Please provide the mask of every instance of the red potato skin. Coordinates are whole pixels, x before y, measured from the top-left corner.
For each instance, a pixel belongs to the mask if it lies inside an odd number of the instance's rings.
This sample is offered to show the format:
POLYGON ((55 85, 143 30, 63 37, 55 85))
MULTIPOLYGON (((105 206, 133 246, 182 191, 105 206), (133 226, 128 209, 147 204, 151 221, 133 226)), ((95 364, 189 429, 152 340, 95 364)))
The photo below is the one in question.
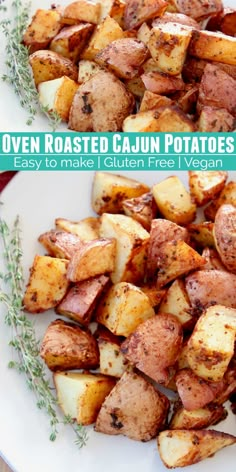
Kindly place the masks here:
POLYGON ((190 369, 186 368, 179 371, 175 376, 175 380, 178 392, 184 407, 187 410, 194 410, 203 407, 213 401, 217 396, 224 388, 224 381, 218 382, 208 382, 200 378, 193 373, 190 369))
POLYGON ((169 4, 164 0, 126 0, 126 4, 124 16, 124 30, 131 30, 140 26, 144 22, 153 18, 157 16, 161 16, 166 9, 169 4))
POLYGON ((121 344, 121 351, 130 362, 141 371, 160 384, 167 385, 170 378, 170 372, 169 368, 175 364, 182 346, 183 338, 182 327, 180 323, 174 315, 165 313, 160 313, 140 324, 136 330, 121 344))
POLYGON ((155 71, 151 72, 148 72, 141 75, 141 78, 147 90, 157 94, 167 94, 171 93, 176 92, 176 90, 185 90, 185 85, 182 79, 183 78, 179 78, 155 71))
POLYGON ((216 214, 214 228, 213 232, 217 249, 221 259, 226 268, 232 273, 236 274, 236 240, 235 236, 236 232, 236 208, 232 205, 221 205, 216 214))

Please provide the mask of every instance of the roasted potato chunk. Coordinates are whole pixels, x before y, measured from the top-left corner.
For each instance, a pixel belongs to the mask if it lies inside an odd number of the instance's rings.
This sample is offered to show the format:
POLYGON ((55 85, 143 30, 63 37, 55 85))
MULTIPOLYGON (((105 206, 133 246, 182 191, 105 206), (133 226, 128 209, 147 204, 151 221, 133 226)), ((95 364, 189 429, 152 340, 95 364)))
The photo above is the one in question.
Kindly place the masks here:
POLYGON ((225 108, 218 108, 210 106, 203 106, 198 120, 198 130, 201 132, 228 132, 233 131, 235 120, 232 114, 228 112, 225 108))
POLYGON ((191 305, 190 304, 183 280, 176 279, 171 285, 168 289, 160 305, 159 310, 160 313, 170 313, 176 316, 183 328, 189 328, 194 323, 194 319, 192 313, 191 305))
POLYGON ((101 3, 95 3, 88 0, 79 0, 67 5, 64 9, 62 19, 63 23, 71 25, 76 24, 82 22, 86 22, 94 24, 98 24, 100 20, 101 7, 101 3))
POLYGON ((65 231, 52 230, 42 234, 38 237, 38 241, 42 244, 47 251, 48 255, 58 258, 70 259, 73 253, 83 244, 81 240, 77 235, 65 232, 65 231))
POLYGON ((160 456, 164 464, 167 468, 184 467, 199 462, 204 459, 211 456, 221 449, 225 447, 236 443, 236 437, 227 433, 211 430, 193 430, 166 430, 161 432, 158 437, 158 448, 160 456))
POLYGON ((109 277, 102 275, 81 282, 79 282, 70 288, 66 295, 56 308, 56 312, 73 320, 85 326, 88 326, 97 303, 102 293, 109 284, 109 277))
POLYGON ((103 374, 115 377, 120 378, 128 367, 128 363, 123 354, 120 350, 121 338, 112 334, 112 333, 105 329, 102 333, 99 333, 98 342, 100 362, 100 372, 103 374))
POLYGON ((206 428, 211 425, 217 424, 219 422, 223 420, 227 417, 227 410, 221 405, 217 405, 212 403, 202 408, 197 408, 199 409, 189 411, 184 408, 180 406, 174 413, 171 419, 169 426, 170 429, 188 429, 186 430, 195 429, 201 429, 206 428))
POLYGON ((157 207, 153 197, 152 192, 148 192, 138 197, 130 198, 131 199, 126 199, 122 202, 122 206, 125 214, 131 217, 135 220, 139 222, 149 232, 153 218, 155 218, 157 211, 157 207))
POLYGON ((107 16, 95 30, 88 44, 85 48, 81 56, 81 59, 93 61, 97 53, 98 53, 112 42, 118 39, 124 38, 124 33, 122 29, 118 23, 114 19, 109 16, 107 16))
POLYGON ((146 45, 141 41, 137 39, 133 38, 122 38, 114 41, 107 46, 98 53, 95 57, 95 61, 101 66, 108 68, 112 72, 118 77, 124 79, 131 79, 138 75, 141 64, 143 63, 148 56, 148 49, 146 45))
POLYGON ((225 267, 231 272, 236 273, 236 261, 235 257, 236 243, 236 208, 231 205, 222 205, 219 209, 216 214, 213 232, 216 246, 221 259, 225 267))
POLYGON ((73 80, 65 76, 58 78, 39 83, 38 87, 39 95, 39 101, 44 108, 48 109, 49 114, 52 112, 57 113, 62 120, 68 122, 71 105, 75 94, 77 90, 79 85, 73 80))
POLYGON ((122 336, 127 336, 134 331, 139 324, 150 317, 154 316, 155 313, 152 307, 149 297, 140 289, 132 284, 125 282, 121 282, 112 286, 100 303, 96 312, 96 317, 97 321, 108 328, 114 334, 122 336))
POLYGON ((29 56, 29 63, 32 69, 35 84, 36 88, 42 82, 51 80, 66 76, 75 81, 77 80, 77 74, 78 76, 77 68, 70 59, 64 57, 57 53, 53 51, 45 50, 40 50, 35 52, 29 56))
POLYGON ((33 264, 30 270, 30 275, 24 296, 23 301, 24 308, 31 313, 40 313, 56 306, 62 299, 65 295, 69 286, 69 282, 66 278, 68 261, 65 259, 55 258, 53 257, 36 255, 34 259, 33 264))
POLYGON ((168 384, 170 377, 170 369, 175 363, 182 345, 182 328, 180 323, 174 315, 165 313, 161 313, 148 319, 139 325, 136 329, 121 345, 121 351, 130 362, 136 367, 157 382, 164 385, 168 384))
POLYGON ((136 28, 146 21, 156 17, 161 16, 167 7, 167 2, 164 0, 126 0, 126 6, 124 16, 124 28, 129 30, 136 28))
POLYGON ((31 54, 38 50, 47 48, 51 41, 59 32, 62 27, 61 22, 61 15, 60 11, 56 9, 48 10, 38 9, 35 13, 30 24, 27 28, 23 36, 23 43, 28 49, 30 54, 31 54))
POLYGON ((89 241, 94 239, 98 239, 99 235, 99 219, 95 217, 90 217, 77 221, 71 221, 67 219, 63 218, 56 218, 55 223, 57 229, 73 234, 79 237, 83 241, 89 241))
POLYGON ((169 98, 152 92, 145 89, 140 106, 140 112, 144 112, 145 111, 159 109, 157 108, 168 106, 172 104, 172 100, 169 98))
POLYGON ((74 282, 78 282, 89 279, 89 278, 114 271, 115 264, 116 250, 116 243, 114 239, 107 239, 98 239, 87 242, 83 244, 73 253, 68 265, 67 274, 68 280, 74 282))
POLYGON ((233 357, 234 353, 234 346, 236 331, 236 310, 219 305, 215 305, 207 308, 205 312, 201 316, 197 322, 188 343, 188 352, 187 356, 189 365, 195 374, 204 379, 214 382, 218 382, 222 380, 227 369, 230 361, 233 357))
POLYGON ((177 176, 172 176, 158 183, 153 186, 153 194, 158 208, 164 217, 175 223, 180 225, 190 223, 195 219, 196 211, 196 207, 194 203, 192 203, 190 195, 187 191, 184 186, 180 180, 177 176))
POLYGON ((94 76, 98 71, 102 70, 102 66, 101 68, 98 64, 91 60, 81 59, 78 64, 78 80, 79 84, 86 82, 88 80, 94 76))
POLYGON ((110 275, 113 283, 124 281, 134 283, 138 283, 143 281, 146 268, 146 262, 149 238, 149 233, 144 229, 140 223, 125 215, 104 213, 101 217, 100 233, 101 237, 110 238, 114 238, 116 241, 116 254, 114 268, 110 275))
POLYGON ((217 199, 212 201, 204 210, 204 214, 206 218, 212 221, 214 221, 216 213, 220 206, 224 204, 230 204, 234 206, 236 206, 236 182, 232 181, 229 181, 225 186, 217 199))
POLYGON ((75 372, 76 373, 68 372, 56 372, 54 375, 54 382, 56 389, 58 403, 65 415, 70 417, 81 425, 88 425, 95 422, 99 411, 106 397, 114 386, 115 384, 115 380, 100 374, 87 374, 75 372))
POLYGON ((211 61, 222 62, 228 64, 236 65, 236 55, 235 50, 236 40, 234 37, 228 36, 220 32, 213 32, 205 30, 199 31, 193 31, 192 38, 189 47, 189 51, 190 55, 203 59, 206 59, 211 61))
POLYGON ((81 24, 65 27, 54 37, 50 44, 50 50, 54 51, 71 60, 75 63, 78 61, 80 54, 83 50, 87 43, 94 29, 94 25, 87 23, 79 23, 81 24))
POLYGON ((146 72, 141 75, 141 78, 147 90, 157 94, 163 95, 167 95, 172 93, 178 90, 184 90, 185 85, 181 77, 171 76, 162 72, 154 70, 155 71, 146 72))
POLYGON ((226 267, 223 264, 219 256, 217 251, 215 249, 207 247, 205 247, 202 252, 202 256, 206 261, 206 263, 204 267, 204 270, 219 270, 226 271, 226 267))
POLYGON ((194 0, 194 2, 190 2, 183 0, 171 0, 171 4, 173 4, 176 9, 176 11, 186 15, 197 20, 200 20, 212 15, 216 14, 222 10, 222 0, 194 0))
POLYGON ((99 71, 96 75, 80 86, 74 97, 70 111, 69 122, 69 128, 76 131, 85 132, 89 131, 102 132, 117 131, 121 130, 123 121, 132 111, 134 103, 133 98, 127 90, 122 82, 112 74, 106 71, 99 71))
MULTIPOLYGON (((190 239, 197 247, 204 248, 208 247, 209 248, 214 248, 215 244, 213 235, 213 231, 214 223, 205 221, 197 223, 194 223, 187 225, 187 229, 190 237, 190 239)), ((202 255, 204 258, 203 254, 202 255)), ((206 268, 208 267, 203 267, 206 268)))
POLYGON ((95 339, 89 331, 84 331, 76 325, 65 322, 61 320, 56 320, 49 325, 44 335, 40 350, 40 354, 50 370, 54 371, 58 370, 81 369, 97 368, 99 362, 99 356, 98 347, 95 339))
POLYGON ((236 276, 226 271, 218 270, 208 270, 203 269, 203 270, 196 271, 186 277, 186 289, 192 306, 197 315, 201 314, 204 309, 205 308, 211 305, 220 304, 230 308, 236 308, 236 276))
POLYGON ((131 372, 125 372, 121 378, 105 400, 99 413, 96 421, 95 430, 104 433, 114 435, 122 434, 132 439, 136 440, 147 441, 155 437, 158 431, 163 427, 169 408, 169 401, 166 396, 157 391, 149 382, 139 375, 131 372))
POLYGON ((228 176, 228 173, 225 171, 189 171, 189 184, 190 192, 197 206, 203 206, 211 200, 215 198, 223 189, 228 176))
POLYGON ((132 198, 136 198, 144 194, 150 190, 148 186, 136 180, 126 177, 110 173, 100 172, 96 172, 94 176, 92 188, 92 208, 97 214, 102 215, 104 212, 109 213, 121 213, 123 209, 123 201, 132 198))

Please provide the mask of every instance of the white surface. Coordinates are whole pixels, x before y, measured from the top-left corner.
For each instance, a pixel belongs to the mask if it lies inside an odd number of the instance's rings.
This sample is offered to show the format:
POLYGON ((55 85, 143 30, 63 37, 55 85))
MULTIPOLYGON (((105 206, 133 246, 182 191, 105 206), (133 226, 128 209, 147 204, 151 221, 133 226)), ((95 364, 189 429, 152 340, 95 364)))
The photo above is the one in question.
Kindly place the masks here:
MULTIPOLYGON (((12 353, 7 344, 10 338, 9 330, 4 324, 4 313, 1 307, 0 328, 0 376, 1 380, 0 399, 0 451, 17 472, 74 472, 79 470, 85 472, 162 472, 166 471, 159 458, 155 440, 144 444, 136 442, 124 437, 106 436, 95 432, 89 427, 89 441, 86 447, 79 451, 74 443, 74 434, 70 427, 62 428, 55 443, 49 441, 48 418, 36 408, 34 396, 27 388, 23 377, 13 370, 7 369, 7 364, 12 358, 12 353)), ((53 227, 55 217, 63 217, 71 219, 79 219, 92 214, 90 208, 90 192, 93 173, 69 172, 24 172, 16 175, 1 196, 2 206, 2 215, 10 224, 14 219, 16 214, 20 215, 24 256, 24 269, 26 278, 35 253, 45 253, 37 241, 38 234, 53 227)), ((210 466, 215 472, 221 472, 225 469, 229 472, 235 472, 235 463, 236 445, 221 451, 211 458, 191 467, 191 472, 208 472, 210 466)), ((127 174, 150 184, 158 181, 166 176, 165 172, 136 172, 127 174)), ((38 315, 31 315, 35 321, 37 335, 41 337, 49 322, 54 318, 54 314, 43 313, 38 315)), ((236 431, 236 416, 230 414, 226 420, 213 428, 234 434, 236 431)), ((186 173, 180 171, 178 175, 186 182, 186 173)), ((235 172, 229 176, 236 179, 235 172)))
MULTIPOLYGON (((51 131, 48 125, 48 121, 45 116, 38 114, 31 126, 27 126, 26 124, 29 114, 19 105, 19 99, 15 94, 12 87, 8 84, 3 82, 0 79, 0 101, 1 105, 0 122, 0 131, 15 132, 28 132, 51 131)), ((0 42, 1 46, 0 51, 0 75, 7 72, 5 64, 5 39, 0 29, 0 42)), ((50 0, 41 0, 39 4, 36 0, 32 0, 32 13, 38 8, 49 8, 51 4, 50 0)), ((225 0, 224 4, 235 8, 235 0, 225 0)), ((66 131, 67 127, 66 124, 61 124, 56 131, 66 131)), ((69 0, 60 0, 55 4, 68 4, 69 0)), ((0 18, 5 15, 8 19, 9 14, 0 13, 0 18)), ((11 4, 11 0, 4 0, 7 5, 11 4)))

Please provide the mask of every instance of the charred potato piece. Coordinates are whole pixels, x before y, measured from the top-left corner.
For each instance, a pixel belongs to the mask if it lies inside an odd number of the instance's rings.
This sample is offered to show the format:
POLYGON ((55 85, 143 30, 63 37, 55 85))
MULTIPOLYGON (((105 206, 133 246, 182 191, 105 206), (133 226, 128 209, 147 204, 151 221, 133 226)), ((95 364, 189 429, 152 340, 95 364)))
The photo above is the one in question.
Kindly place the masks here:
POLYGON ((106 434, 114 435, 118 435, 122 434, 132 439, 136 440, 147 441, 155 437, 157 433, 163 426, 165 422, 169 407, 169 401, 166 396, 157 391, 149 382, 139 375, 131 372, 125 372, 121 378, 105 400, 99 413, 96 421, 95 430, 106 434))
POLYGON ((211 425, 217 424, 219 422, 223 420, 227 417, 227 410, 221 405, 217 405, 212 403, 204 407, 189 411, 181 406, 177 408, 172 417, 169 426, 170 429, 188 429, 186 430, 195 429, 201 429, 206 428, 211 425))
POLYGON ((56 312, 73 320, 87 327, 91 319, 92 315, 98 301, 102 293, 107 286, 109 282, 109 277, 104 275, 100 275, 91 279, 80 282, 76 284, 70 288, 66 295, 56 308, 56 312))
POLYGON ((225 171, 188 171, 189 179, 189 184, 190 192, 197 206, 203 206, 211 200, 215 198, 223 189, 228 176, 228 173, 225 171))
POLYGON ((205 312, 201 315, 196 324, 192 334, 188 342, 188 352, 187 356, 189 365, 195 374, 204 379, 214 382, 218 382, 222 380, 230 362, 234 355, 234 347, 236 332, 236 310, 232 308, 228 308, 220 305, 215 305, 207 308, 205 312))
POLYGON ((182 332, 182 328, 180 323, 174 315, 165 313, 161 313, 141 323, 136 329, 121 345, 121 350, 128 361, 141 371, 157 382, 163 385, 167 385, 170 378, 170 368, 175 364, 181 348, 183 339, 182 332))
POLYGON ((78 282, 89 279, 89 278, 114 271, 115 264, 116 248, 116 243, 114 239, 107 239, 98 239, 87 242, 83 244, 73 253, 68 265, 67 274, 68 280, 74 282, 78 282))
POLYGON ((183 224, 191 223, 195 219, 196 211, 196 205, 191 201, 191 197, 180 180, 177 176, 172 176, 158 183, 153 186, 153 194, 158 208, 164 217, 177 224, 183 224))
POLYGON ((42 256, 36 255, 34 259, 32 267, 30 269, 30 275, 24 296, 23 301, 24 308, 31 313, 40 313, 56 306, 62 299, 65 295, 69 286, 69 282, 66 278, 68 261, 65 259, 56 258, 47 256, 42 256))
POLYGON ((47 48, 51 41, 59 32, 62 27, 61 22, 61 15, 60 11, 56 9, 48 10, 38 9, 34 15, 30 24, 27 28, 23 36, 23 43, 28 49, 30 54, 31 54, 38 50, 47 48))
POLYGON ((50 50, 54 51, 71 60, 75 63, 77 62, 82 51, 86 45, 94 29, 94 25, 87 23, 79 23, 81 24, 65 27, 54 37, 50 44, 50 50))
POLYGON ((216 214, 213 233, 217 250, 224 265, 230 272, 236 273, 236 261, 235 257, 236 243, 236 208, 231 205, 222 205, 219 209, 216 214))
POLYGON ((160 456, 164 464, 168 468, 183 467, 194 464, 208 457, 210 457, 219 450, 225 447, 236 443, 236 437, 227 433, 211 430, 180 430, 166 430, 161 432, 158 437, 158 448, 160 456))
POLYGON ((62 231, 52 230, 42 234, 38 237, 38 241, 43 245, 49 255, 58 258, 70 259, 72 255, 83 243, 77 235, 72 234, 62 231))
POLYGON ((40 50, 35 52, 29 56, 29 61, 33 74, 36 88, 42 82, 51 80, 66 76, 75 81, 77 80, 77 68, 70 59, 64 57, 53 51, 45 50, 40 50))
POLYGON ((136 180, 126 177, 110 173, 100 172, 96 172, 94 176, 92 188, 92 208, 97 214, 102 215, 104 212, 109 213, 121 213, 123 209, 123 201, 132 198, 137 198, 144 194, 150 190, 148 186, 136 180))
POLYGON ((99 71, 96 75, 80 86, 74 97, 70 111, 69 122, 69 128, 76 131, 84 132, 89 131, 102 132, 117 131, 121 130, 123 121, 132 111, 134 103, 133 98, 127 90, 122 82, 109 72, 105 71, 99 71))
POLYGON ((95 60, 99 65, 107 68, 113 72, 117 77, 125 79, 131 79, 138 75, 141 64, 144 62, 148 55, 148 48, 143 42, 133 38, 122 38, 114 41, 107 46, 103 49, 95 56, 95 60))
POLYGON ((124 28, 130 30, 136 28, 146 21, 151 19, 162 15, 167 7, 167 2, 164 0, 126 0, 126 6, 124 16, 124 28))
POLYGON ((191 29, 177 23, 170 22, 168 23, 162 23, 152 28, 148 43, 148 47, 152 57, 156 62, 160 70, 165 73, 175 76, 181 73, 186 56, 188 47, 192 34, 191 29))
POLYGON ((87 374, 75 372, 76 373, 68 372, 56 372, 53 377, 57 395, 58 403, 65 415, 71 417, 72 420, 76 420, 79 425, 88 425, 95 422, 99 411, 106 397, 114 386, 115 384, 115 380, 100 374, 87 374))
POLYGON ((149 232, 153 218, 155 218, 157 211, 157 207, 151 192, 148 192, 138 197, 130 198, 131 199, 126 199, 122 202, 122 206, 125 214, 131 217, 135 220, 139 222, 149 232))
POLYGON ((138 325, 155 314, 154 310, 148 297, 141 289, 132 284, 124 282, 120 282, 112 286, 100 303, 96 311, 96 320, 100 323, 105 326, 113 333, 120 336, 127 336, 135 330, 138 325))
POLYGON ((236 206, 236 182, 230 181, 225 186, 221 192, 218 198, 210 203, 205 209, 204 212, 205 218, 214 221, 216 213, 220 206, 224 204, 229 204, 235 206, 236 206))
POLYGON ((101 217, 100 233, 101 237, 110 238, 114 238, 116 241, 116 254, 114 268, 110 275, 113 283, 124 281, 134 283, 138 283, 142 282, 145 274, 147 254, 149 239, 149 233, 143 228, 141 224, 134 220, 130 217, 125 215, 104 213, 101 217))
POLYGON ((39 95, 39 101, 43 107, 45 107, 48 109, 49 113, 53 112, 58 114, 61 120, 68 122, 71 105, 75 94, 78 88, 78 84, 73 80, 68 77, 64 76, 59 78, 39 83, 38 87, 39 95))
POLYGON ((223 270, 208 270, 203 269, 203 270, 196 271, 186 277, 186 288, 192 307, 198 316, 208 306, 216 304, 224 305, 227 307, 236 308, 236 275, 223 270))
POLYGON ((40 350, 40 355, 47 365, 49 369, 53 371, 60 370, 79 369, 83 368, 85 369, 96 368, 99 363, 99 356, 98 347, 95 339, 89 331, 84 331, 76 325, 71 324, 60 320, 56 320, 49 325, 44 335, 40 350))

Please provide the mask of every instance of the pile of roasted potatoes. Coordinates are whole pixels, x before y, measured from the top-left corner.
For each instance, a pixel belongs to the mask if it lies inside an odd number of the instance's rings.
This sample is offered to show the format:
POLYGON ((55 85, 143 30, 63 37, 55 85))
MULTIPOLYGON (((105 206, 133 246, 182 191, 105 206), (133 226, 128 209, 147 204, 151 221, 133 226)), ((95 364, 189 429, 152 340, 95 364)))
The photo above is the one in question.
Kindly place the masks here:
POLYGON ((63 7, 54 5, 49 10, 38 9, 23 36, 23 43, 29 49, 29 61, 41 104, 59 115, 62 120, 68 123, 68 129, 80 132, 113 132, 117 131, 134 132, 229 132, 235 130, 236 101, 236 9, 224 8, 221 0, 115 0, 78 0, 63 7))
POLYGON ((83 425, 95 423, 95 431, 113 435, 125 435, 134 440, 147 441, 157 437, 158 450, 165 467, 172 468, 190 465, 214 454, 217 450, 236 442, 236 436, 208 428, 226 418, 227 414, 225 403, 236 391, 236 364, 235 349, 236 325, 236 182, 228 180, 227 171, 188 171, 189 189, 185 187, 177 175, 169 176, 151 187, 130 178, 109 173, 96 172, 93 179, 91 205, 95 215, 78 221, 70 221, 64 218, 55 218, 55 228, 40 235, 38 239, 47 255, 35 255, 24 297, 25 311, 35 314, 54 308, 59 317, 48 326, 42 340, 40 354, 52 372, 59 404, 64 413, 83 425), (206 216, 196 220, 199 213, 206 216))

